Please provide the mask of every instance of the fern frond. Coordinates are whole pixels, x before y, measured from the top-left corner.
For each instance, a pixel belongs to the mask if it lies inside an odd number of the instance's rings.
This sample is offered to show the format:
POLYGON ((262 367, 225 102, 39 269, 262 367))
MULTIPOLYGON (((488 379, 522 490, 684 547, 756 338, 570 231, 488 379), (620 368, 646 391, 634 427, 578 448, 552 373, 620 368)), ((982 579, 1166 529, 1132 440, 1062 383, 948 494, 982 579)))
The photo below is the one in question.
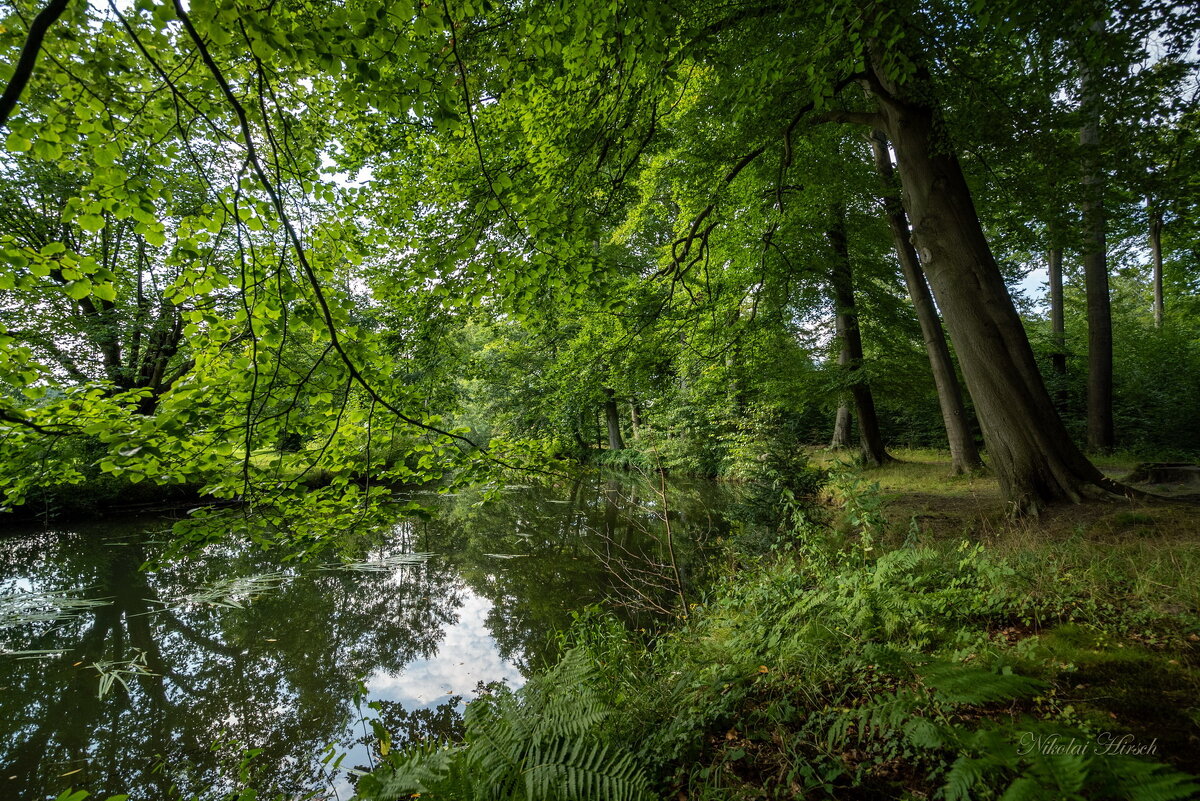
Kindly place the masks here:
POLYGON ((1200 798, 1200 784, 1195 776, 1183 773, 1165 765, 1127 757, 1098 759, 1095 766, 1103 776, 1104 784, 1112 789, 1111 797, 1126 798, 1136 801, 1177 801, 1200 798))
POLYGON ((454 766, 463 756, 463 747, 426 745, 414 747, 390 759, 387 765, 359 779, 356 797, 364 801, 383 801, 416 793, 446 792, 448 779, 455 773, 454 766))
POLYGON ((925 684, 936 691, 938 699, 956 705, 976 705, 1031 697, 1049 685, 1045 682, 1034 678, 1011 673, 999 673, 983 668, 969 668, 954 664, 941 664, 926 668, 921 674, 925 684))
POLYGON ((1000 797, 1000 801, 1041 801, 1048 796, 1047 790, 1037 782, 1028 776, 1021 776, 1014 780, 1000 797))
POLYGON ((572 801, 635 801, 647 797, 649 785, 643 773, 628 754, 619 754, 602 744, 563 740, 543 748, 534 749, 529 755, 524 773, 524 785, 527 799, 563 798, 572 801))
POLYGON ((946 777, 946 782, 943 789, 944 795, 947 801, 965 801, 971 797, 971 792, 984 778, 988 764, 987 760, 963 755, 958 757, 952 765, 946 777))

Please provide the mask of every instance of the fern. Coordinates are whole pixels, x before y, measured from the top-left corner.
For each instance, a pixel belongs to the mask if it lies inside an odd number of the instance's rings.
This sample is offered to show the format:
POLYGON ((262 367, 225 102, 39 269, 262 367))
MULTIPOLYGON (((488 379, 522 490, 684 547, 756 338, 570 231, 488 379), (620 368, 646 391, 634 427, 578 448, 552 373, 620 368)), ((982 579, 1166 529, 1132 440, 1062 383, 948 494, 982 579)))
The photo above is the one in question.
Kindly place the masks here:
POLYGON ((1020 776, 1012 782, 1001 797, 999 801, 1040 801, 1044 796, 1044 789, 1038 783, 1028 776, 1020 776))
POLYGON ((1081 732, 1064 729, 1033 720, 1022 720, 1018 726, 989 724, 965 735, 957 743, 958 756, 945 778, 943 794, 947 801, 991 796, 992 788, 1006 787, 1000 801, 1023 801, 1029 799, 1126 799, 1130 801, 1179 801, 1196 797, 1200 790, 1194 779, 1167 766, 1129 757, 1096 754, 1088 745, 1091 741, 1081 732), (1014 743, 1023 734, 1039 743, 1057 737, 1062 742, 1078 741, 1081 747, 1065 752, 1046 753, 1039 747, 1015 748, 1014 743))
POLYGON ((585 801, 638 801, 649 796, 649 782, 631 755, 601 741, 597 730, 611 712, 596 689, 592 666, 578 649, 569 651, 555 668, 514 693, 502 687, 470 704, 464 719, 465 737, 462 745, 440 747, 420 746, 390 757, 388 766, 360 780, 358 799, 384 800, 417 792, 440 798, 469 800, 502 799, 585 801))
POLYGON ((998 672, 984 668, 966 668, 960 665, 941 663, 922 670, 922 678, 925 684, 935 690, 940 701, 955 705, 979 705, 1031 697, 1049 685, 1044 681, 1008 672, 998 672))
POLYGON ((358 797, 364 799, 381 799, 416 793, 444 792, 453 782, 458 764, 461 760, 460 747, 421 744, 413 746, 401 753, 390 756, 388 768, 361 776, 358 783, 358 797))
POLYGON ((918 669, 920 684, 879 695, 862 706, 834 712, 828 722, 827 744, 831 750, 850 744, 889 756, 908 754, 911 765, 925 764, 935 781, 942 770, 940 795, 947 801, 966 801, 973 798, 995 798, 1000 788, 1005 788, 1000 801, 1023 801, 1027 799, 1131 799, 1135 801, 1173 801, 1197 797, 1200 788, 1191 777, 1165 766, 1129 757, 1095 755, 1085 734, 1031 719, 1005 724, 985 719, 973 728, 964 723, 961 711, 989 704, 1004 703, 1031 696, 1045 687, 1047 683, 1009 672, 949 663, 929 663, 918 669), (1080 743, 1079 748, 1062 751, 1039 747, 1042 742, 1080 743))
POLYGON ((1103 785, 1111 789, 1111 797, 1135 799, 1135 801, 1178 801, 1200 797, 1200 786, 1193 777, 1163 765, 1127 757, 1107 757, 1097 760, 1093 768, 1103 785))
POLYGON ((960 756, 955 761, 947 774, 943 789, 944 797, 949 801, 963 801, 971 797, 972 791, 977 785, 981 784, 986 774, 988 766, 986 760, 965 756, 960 756))

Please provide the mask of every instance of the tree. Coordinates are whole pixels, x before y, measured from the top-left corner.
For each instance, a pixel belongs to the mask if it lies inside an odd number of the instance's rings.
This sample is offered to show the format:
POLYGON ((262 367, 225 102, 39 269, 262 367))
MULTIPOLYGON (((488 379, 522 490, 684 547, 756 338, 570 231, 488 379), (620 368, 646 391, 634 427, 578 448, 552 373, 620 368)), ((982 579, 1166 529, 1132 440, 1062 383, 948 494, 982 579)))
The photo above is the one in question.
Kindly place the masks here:
MULTIPOLYGON (((651 128, 652 95, 664 99, 682 62, 720 77, 693 91, 704 92, 706 110, 732 102, 734 87, 755 86, 758 93, 720 133, 723 141, 740 131, 742 155, 715 184, 713 199, 676 229, 666 270, 676 278, 704 257, 722 208, 729 214, 730 187, 768 152, 787 170, 792 138, 813 115, 832 121, 863 122, 881 128, 896 148, 918 252, 956 348, 965 379, 979 415, 991 464, 1014 511, 1033 512, 1050 503, 1079 500, 1089 494, 1120 491, 1085 459, 1063 428, 1038 371, 1026 335, 985 237, 963 171, 946 137, 936 84, 926 52, 937 44, 938 27, 916 25, 907 8, 880 8, 865 16, 840 3, 821 16, 798 9, 756 6, 729 18, 707 7, 673 24, 643 9, 644 30, 666 44, 679 41, 668 73, 650 78, 634 70, 621 85, 634 87, 623 104, 595 78, 597 69, 622 70, 629 43, 607 51, 603 43, 584 39, 582 26, 553 41, 553 53, 570 54, 575 46, 599 48, 599 60, 535 58, 528 69, 545 85, 556 81, 605 103, 616 103, 631 121, 620 133, 622 143, 651 128), (828 98, 860 80, 867 82, 874 108, 831 108, 828 98), (808 99, 774 70, 780 59, 798 69, 808 99), (829 42, 826 49, 811 51, 802 42, 829 42), (769 59, 761 44, 772 40, 769 59)), ((570 112, 551 97, 545 109, 562 133, 537 140, 537 146, 554 154, 554 164, 567 166, 577 186, 586 174, 604 174, 611 148, 576 150, 567 141, 596 142, 582 135, 570 112)), ((521 185, 524 197, 580 198, 575 185, 564 196, 562 185, 521 185)), ((599 9, 587 5, 574 20, 594 32, 612 23, 599 9)), ((488 118, 501 117, 523 102, 511 91, 488 118)), ((962 16, 957 23, 986 28, 988 23, 962 16)), ((534 9, 529 24, 541 24, 540 9, 534 9)), ((559 207, 575 207, 579 201, 558 201, 559 207)), ((1049 23, 1034 16, 1031 24, 1049 23)), ((539 155, 525 151, 537 164, 539 155)))
MULTIPOLYGON (((1011 88, 1012 79, 982 73, 969 77, 982 91, 967 91, 952 67, 999 39, 1010 49, 1062 40, 1094 15, 1090 9, 964 8, 955 4, 886 3, 866 9, 838 0, 817 9, 751 3, 734 14, 718 4, 693 4, 674 13, 644 2, 615 9, 589 1, 569 10, 543 3, 482 8, 445 2, 391 13, 377 2, 316 16, 290 7, 268 15, 226 2, 112 13, 76 38, 125 42, 123 54, 149 66, 166 102, 150 116, 152 130, 181 130, 181 144, 209 137, 234 162, 220 180, 227 198, 244 197, 252 219, 287 249, 247 272, 247 289, 271 277, 291 286, 292 302, 345 385, 334 397, 382 410, 415 436, 468 444, 429 415, 410 413, 425 400, 387 369, 381 341, 355 324, 357 264, 378 264, 389 246, 411 279, 380 294, 427 290, 456 303, 498 298, 497 312, 525 320, 544 316, 538 300, 547 293, 620 315, 626 299, 600 295, 611 272, 645 284, 653 276, 696 306, 742 315, 720 292, 741 282, 755 297, 767 283, 741 280, 751 263, 775 271, 780 241, 801 242, 812 212, 791 219, 783 200, 807 167, 793 156, 804 142, 818 159, 837 159, 818 123, 863 123, 881 129, 896 149, 917 250, 952 339, 982 426, 990 460, 1014 509, 1024 511, 1116 488, 1081 456, 1057 419, 974 205, 969 183, 980 171, 956 158, 978 139, 962 121, 978 111, 1003 114, 987 90, 1011 88), (322 153, 334 153, 341 168, 375 167, 372 189, 390 187, 386 203, 405 225, 358 224, 384 202, 363 193, 335 191, 317 175, 322 153), (330 235, 306 238, 299 221, 329 194, 345 203, 340 227, 318 213, 330 235), (384 238, 398 226, 404 230, 400 251, 384 238), (659 214, 646 212, 656 197, 667 199, 659 214), (620 248, 604 240, 619 230, 620 248)), ((256 420, 274 419, 258 383, 261 333, 283 327, 249 309, 249 353, 229 360, 244 383, 232 399, 265 411, 256 420)), ((57 97, 49 115, 10 120, 14 145, 52 154, 70 104, 57 97)), ((75 67, 64 85, 83 94, 99 72, 71 38, 47 36, 46 49, 75 67)), ((1156 5, 1133 7, 1131 31, 1166 31, 1175 43, 1195 32, 1156 5)), ((5 417, 29 437, 63 423, 52 406, 12 408, 5 417)), ((724 376, 725 393, 742 405, 745 385, 736 371, 724 376)), ((14 348, 9 373, 19 378, 33 355, 14 348)), ((237 438, 246 464, 254 446, 253 425, 237 438)), ((726 366, 740 369, 739 339, 726 366)), ((238 243, 256 241, 239 227, 238 243)))
POLYGON ((906 286, 920 325, 936 388, 951 455, 953 472, 960 474, 979 469, 982 464, 967 417, 954 366, 929 288, 910 238, 911 232, 901 200, 892 188, 894 173, 885 135, 878 131, 872 131, 871 144, 876 167, 884 184, 883 204, 896 251, 904 276, 906 286))
POLYGON ((825 233, 833 254, 830 282, 834 300, 838 338, 840 342, 839 366, 847 372, 859 427, 861 457, 866 465, 880 466, 893 458, 886 451, 881 434, 872 391, 863 373, 863 346, 856 307, 854 287, 854 275, 847 243, 845 208, 838 203, 831 209, 829 226, 825 233))
MULTIPOLYGON (((1081 67, 1080 91, 1083 120, 1079 136, 1082 162, 1084 246, 1083 259, 1088 315, 1088 446, 1094 450, 1104 452, 1113 448, 1112 395, 1113 390, 1112 327, 1110 307, 1104 203, 1105 183, 1101 167, 1099 141, 1099 121, 1102 98, 1096 86, 1093 75, 1101 65, 1090 62, 1087 55, 1081 67)), ((1096 37, 1103 37, 1104 20, 1097 20, 1090 25, 1090 33, 1096 37)), ((1099 46, 1084 47, 1084 53, 1099 51, 1099 46)))

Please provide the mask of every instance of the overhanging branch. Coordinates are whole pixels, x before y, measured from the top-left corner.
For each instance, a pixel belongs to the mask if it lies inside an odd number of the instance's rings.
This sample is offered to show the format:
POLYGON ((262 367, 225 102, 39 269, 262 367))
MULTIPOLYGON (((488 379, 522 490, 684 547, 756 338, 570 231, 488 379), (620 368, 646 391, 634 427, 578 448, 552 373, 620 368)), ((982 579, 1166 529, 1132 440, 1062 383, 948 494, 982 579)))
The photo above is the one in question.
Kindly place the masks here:
POLYGON ((0 129, 5 125, 33 73, 47 31, 62 14, 69 4, 69 0, 53 0, 37 15, 31 25, 13 74, 0 98, 0 129))

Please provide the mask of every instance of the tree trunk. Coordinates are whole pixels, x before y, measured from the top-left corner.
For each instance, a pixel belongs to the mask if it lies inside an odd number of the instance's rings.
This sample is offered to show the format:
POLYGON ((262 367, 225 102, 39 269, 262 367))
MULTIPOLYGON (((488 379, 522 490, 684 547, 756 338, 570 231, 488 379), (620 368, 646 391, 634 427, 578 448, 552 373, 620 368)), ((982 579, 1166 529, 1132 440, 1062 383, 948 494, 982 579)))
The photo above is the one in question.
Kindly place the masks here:
POLYGON ((884 131, 897 152, 907 209, 912 216, 914 242, 956 350, 968 389, 976 407, 990 463, 1013 513, 1036 513, 1051 503, 1080 500, 1096 486, 1119 493, 1123 488, 1105 479, 1072 442, 1044 385, 1027 338, 984 234, 959 162, 944 135, 937 112, 919 91, 910 100, 909 87, 919 88, 928 80, 922 69, 901 87, 874 61, 873 87, 884 131))
POLYGON ((578 427, 572 427, 572 434, 577 446, 579 450, 580 458, 581 463, 586 462, 589 454, 590 448, 588 444, 584 439, 578 427))
MULTIPOLYGON (((844 400, 839 403, 836 413, 834 429, 830 447, 835 450, 845 450, 851 448, 851 414, 849 404, 844 400)), ((846 364, 840 358, 838 364, 846 364)), ((844 344, 841 351, 845 352, 844 344)))
POLYGON ((615 392, 610 388, 603 388, 606 398, 604 406, 607 425, 609 450, 623 450, 625 446, 622 435, 619 414, 615 397, 615 392))
MULTIPOLYGON (((843 395, 839 400, 836 412, 834 429, 830 445, 832 450, 847 450, 851 449, 852 421, 850 405, 843 395)), ((850 350, 847 339, 843 334, 843 322, 840 316, 835 316, 835 322, 839 344, 838 363, 841 372, 845 372, 851 362, 850 350)))
POLYGON ((630 400, 630 420, 632 439, 639 439, 641 424, 641 417, 640 410, 636 401, 630 400))
POLYGON ((831 282, 836 310, 836 326, 843 345, 843 354, 848 357, 845 362, 839 358, 842 369, 849 372, 851 389, 859 425, 859 435, 863 462, 868 465, 879 466, 892 459, 884 447, 872 393, 862 371, 863 351, 853 288, 853 274, 846 238, 844 206, 834 204, 831 226, 826 234, 834 253, 831 282))
MULTIPOLYGON (((1089 448, 1103 452, 1111 451, 1113 444, 1112 395, 1113 371, 1111 314, 1106 256, 1106 218, 1103 199, 1105 183, 1100 161, 1099 132, 1100 99, 1092 74, 1092 67, 1085 62, 1081 66, 1081 102, 1084 120, 1079 136, 1082 160, 1082 211, 1084 230, 1083 262, 1087 305, 1088 337, 1088 418, 1087 435, 1089 448)), ((1096 22, 1091 29, 1095 35, 1103 32, 1103 22, 1096 22)))
POLYGON ((1052 355, 1052 363, 1055 373, 1061 376, 1066 374, 1065 325, 1062 270, 1062 250, 1053 244, 1047 254, 1047 261, 1049 284, 1051 335, 1054 351, 1052 355))
POLYGON ((1163 224, 1161 211, 1152 207, 1148 201, 1150 208, 1149 243, 1152 258, 1153 304, 1153 315, 1155 328, 1162 328, 1164 313, 1162 251, 1161 237, 1163 224))
POLYGON ((908 220, 901 200, 893 190, 894 174, 886 137, 881 131, 873 131, 871 141, 876 166, 884 186, 883 201, 895 248, 921 329, 936 388, 952 460, 952 472, 963 475, 983 466, 969 425, 955 369, 933 299, 912 243, 908 220))

